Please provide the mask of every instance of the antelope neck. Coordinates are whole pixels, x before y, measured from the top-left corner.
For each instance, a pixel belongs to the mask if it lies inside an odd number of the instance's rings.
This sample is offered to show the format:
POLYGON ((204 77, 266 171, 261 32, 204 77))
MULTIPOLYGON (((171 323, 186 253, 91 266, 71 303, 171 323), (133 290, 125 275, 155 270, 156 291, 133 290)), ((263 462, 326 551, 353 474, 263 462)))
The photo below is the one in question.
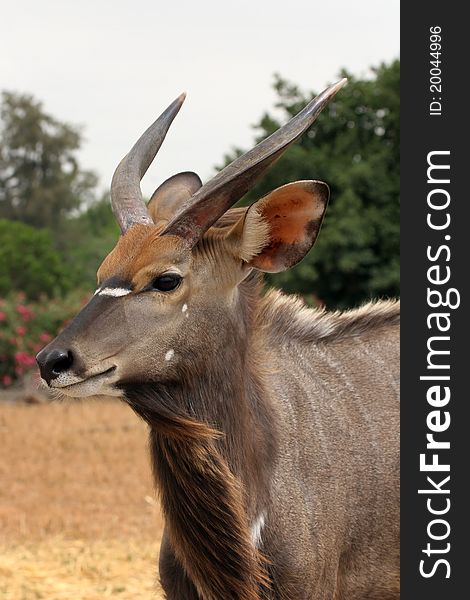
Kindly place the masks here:
POLYGON ((229 597, 254 600, 267 581, 262 555, 262 528, 269 503, 269 484, 276 453, 276 439, 274 417, 260 376, 254 374, 254 364, 260 362, 249 345, 233 344, 227 350, 227 354, 206 362, 205 368, 196 375, 188 374, 177 382, 155 383, 124 387, 127 403, 150 424, 150 444, 154 476, 161 499, 169 542, 172 550, 202 597, 213 598, 229 597))
POLYGON ((226 462, 231 472, 241 483, 245 491, 247 512, 254 520, 266 507, 263 502, 268 500, 269 478, 276 452, 276 438, 274 413, 258 366, 263 363, 252 347, 248 340, 237 339, 225 352, 216 352, 211 358, 202 357, 199 366, 195 357, 192 368, 177 381, 156 382, 123 386, 127 402, 150 426, 153 434, 183 441, 197 443, 199 437, 215 435, 214 446, 226 462), (258 365, 256 374, 254 364, 258 365))

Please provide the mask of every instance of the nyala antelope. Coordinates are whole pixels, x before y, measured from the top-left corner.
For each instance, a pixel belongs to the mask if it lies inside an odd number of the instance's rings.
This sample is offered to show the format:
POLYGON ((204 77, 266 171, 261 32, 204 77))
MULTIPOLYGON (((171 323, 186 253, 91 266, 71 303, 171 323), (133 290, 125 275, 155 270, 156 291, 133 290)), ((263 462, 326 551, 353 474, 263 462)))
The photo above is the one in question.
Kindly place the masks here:
POLYGON ((163 183, 145 205, 139 185, 185 98, 175 100, 137 142, 116 169, 111 186, 112 207, 123 234, 98 270, 96 294, 74 319, 37 357, 43 379, 52 388, 69 396, 112 395, 120 397, 148 423, 153 471, 166 520, 160 555, 160 579, 168 600, 321 600, 390 599, 398 597, 398 335, 399 307, 392 301, 375 302, 349 312, 334 313, 306 308, 300 300, 272 291, 262 295, 262 272, 280 272, 300 262, 317 238, 329 197, 329 187, 319 180, 299 181, 282 186, 247 208, 230 208, 309 126, 344 83, 345 79, 327 88, 286 125, 225 168, 204 186, 194 172, 179 173, 163 183))

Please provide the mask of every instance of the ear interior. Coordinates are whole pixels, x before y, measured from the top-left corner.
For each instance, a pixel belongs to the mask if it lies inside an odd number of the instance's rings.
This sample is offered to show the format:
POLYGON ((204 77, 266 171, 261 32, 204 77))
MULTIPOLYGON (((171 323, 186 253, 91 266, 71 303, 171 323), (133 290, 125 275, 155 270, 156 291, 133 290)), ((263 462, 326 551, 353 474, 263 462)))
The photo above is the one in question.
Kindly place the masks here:
POLYGON ((189 199, 202 185, 202 183, 198 175, 192 172, 182 172, 171 177, 162 183, 153 194, 147 206, 147 209, 156 225, 165 226, 176 213, 183 203, 189 199))
POLYGON ((236 251, 237 257, 246 263, 250 263, 254 256, 258 255, 270 242, 270 227, 268 222, 266 221, 258 210, 255 204, 246 209, 243 215, 237 222, 231 231, 230 238, 235 241, 236 251))
POLYGON ((318 181, 299 181, 280 187, 250 206, 243 220, 236 225, 239 231, 242 227, 240 257, 252 267, 265 272, 281 272, 300 262, 315 243, 324 217, 329 198, 329 189, 326 183, 318 181))

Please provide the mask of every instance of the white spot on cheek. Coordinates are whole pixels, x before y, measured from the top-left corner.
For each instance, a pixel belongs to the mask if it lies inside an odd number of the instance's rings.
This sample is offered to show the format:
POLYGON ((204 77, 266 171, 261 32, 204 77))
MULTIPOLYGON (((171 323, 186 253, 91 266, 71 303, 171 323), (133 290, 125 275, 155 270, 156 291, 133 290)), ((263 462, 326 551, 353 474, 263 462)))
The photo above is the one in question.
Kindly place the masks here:
POLYGON ((124 288, 110 288, 108 287, 101 290, 97 290, 96 294, 97 293, 100 295, 115 297, 119 297, 127 295, 131 293, 131 290, 124 288))
POLYGON ((174 355, 174 351, 175 350, 171 349, 170 350, 169 349, 165 355, 165 359, 166 361, 170 361, 173 357, 174 355))
POLYGON ((188 307, 186 303, 184 305, 183 303, 182 312, 185 313, 188 309, 188 307))
POLYGON ((258 546, 261 540, 261 533, 263 528, 265 524, 265 513, 263 512, 257 517, 251 528, 251 535, 254 546, 258 546))

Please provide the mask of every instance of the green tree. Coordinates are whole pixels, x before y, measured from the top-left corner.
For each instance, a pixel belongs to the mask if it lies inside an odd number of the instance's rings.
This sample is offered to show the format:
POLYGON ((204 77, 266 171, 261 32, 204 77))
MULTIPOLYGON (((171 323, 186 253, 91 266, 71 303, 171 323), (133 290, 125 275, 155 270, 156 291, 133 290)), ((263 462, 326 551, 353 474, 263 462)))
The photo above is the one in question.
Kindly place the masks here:
POLYGON ((28 299, 33 300, 43 296, 51 297, 61 294, 70 288, 71 282, 61 255, 55 250, 50 233, 44 230, 38 230, 23 223, 4 220, 0 220, 0 296, 6 296, 15 291, 22 291, 28 299))
POLYGON ((92 200, 92 191, 96 184, 96 177, 92 172, 83 170, 79 166, 76 155, 82 141, 80 131, 76 128, 57 120, 44 111, 42 104, 29 95, 3 92, 0 107, 0 218, 22 221, 36 227, 47 227, 53 230, 57 230, 64 217, 92 200))
POLYGON ((95 286, 97 269, 105 257, 115 245, 120 233, 119 229, 111 209, 109 193, 103 195, 101 199, 92 204, 80 214, 66 220, 57 235, 57 241, 65 261, 69 268, 70 275, 75 287, 85 287, 90 290, 95 286))
MULTIPOLYGON (((373 71, 374 77, 369 80, 358 79, 346 72, 340 73, 350 81, 321 114, 312 129, 293 146, 243 200, 243 204, 252 202, 279 186, 292 181, 306 179, 322 179, 331 187, 331 200, 320 236, 314 248, 300 264, 290 271, 268 276, 268 283, 325 302, 327 306, 344 308, 378 296, 396 296, 399 292, 399 60, 387 65, 381 65, 373 71)), ((281 120, 268 113, 263 116, 256 128, 259 132, 258 141, 273 133, 283 122, 298 112, 314 94, 301 92, 298 87, 277 76, 274 85, 279 99, 276 106, 283 116, 281 120)))

